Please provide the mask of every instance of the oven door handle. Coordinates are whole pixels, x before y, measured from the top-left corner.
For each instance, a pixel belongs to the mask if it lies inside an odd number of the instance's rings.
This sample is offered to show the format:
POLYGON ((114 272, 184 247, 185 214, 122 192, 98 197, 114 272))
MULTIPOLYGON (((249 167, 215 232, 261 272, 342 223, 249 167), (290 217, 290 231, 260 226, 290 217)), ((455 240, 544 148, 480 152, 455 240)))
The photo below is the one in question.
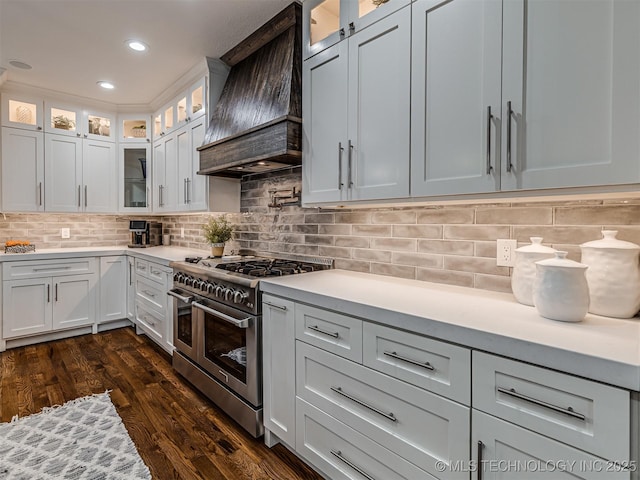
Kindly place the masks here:
POLYGON ((192 296, 183 296, 177 293, 173 290, 168 290, 167 294, 174 297, 183 302, 187 304, 191 303, 193 298, 192 296))
POLYGON ((221 312, 217 311, 202 304, 197 302, 192 302, 192 307, 200 309, 206 312, 230 323, 239 328, 249 328, 251 321, 251 316, 244 319, 236 319, 232 317, 221 312))

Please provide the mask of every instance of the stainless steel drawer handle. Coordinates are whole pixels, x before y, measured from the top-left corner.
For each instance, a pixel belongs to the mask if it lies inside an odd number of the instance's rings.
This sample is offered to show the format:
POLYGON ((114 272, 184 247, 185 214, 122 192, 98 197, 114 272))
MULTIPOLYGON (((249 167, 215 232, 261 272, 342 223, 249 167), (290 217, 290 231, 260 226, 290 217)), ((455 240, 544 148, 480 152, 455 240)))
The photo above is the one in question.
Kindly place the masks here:
POLYGON ((143 290, 143 294, 144 293, 149 296, 154 298, 156 297, 156 293, 155 295, 154 293, 147 290, 143 290))
POLYGON ((505 394, 539 406, 579 419, 584 421, 586 419, 585 415, 577 412, 571 407, 563 408, 529 396, 519 393, 513 388, 509 389, 498 387, 498 392, 505 394))
POLYGON ((279 309, 283 311, 287 311, 287 307, 285 306, 281 306, 267 301, 263 301, 263 304, 267 305, 271 307, 279 309))
POLYGON ((332 385, 331 390, 348 399, 384 417, 385 418, 394 422, 397 422, 397 418, 395 417, 393 413, 387 413, 377 408, 372 406, 353 396, 343 391, 341 387, 333 387, 332 385))
POLYGON ((192 302, 193 297, 189 296, 183 296, 179 294, 172 290, 171 290, 167 292, 168 295, 176 298, 184 303, 188 304, 192 302))
POLYGON ((506 114, 507 126, 507 135, 506 144, 507 148, 506 157, 506 172, 509 173, 511 172, 513 167, 511 158, 512 158, 511 142, 512 134, 512 116, 513 118, 512 102, 507 100, 507 110, 506 114))
POLYGON ((340 460, 342 462, 357 472, 363 477, 368 480, 375 480, 375 478, 366 473, 363 469, 352 462, 346 458, 342 455, 341 451, 330 450, 330 453, 340 460))
POLYGON ((34 272, 39 271, 50 271, 65 270, 73 268, 70 266, 62 266, 60 267, 51 267, 37 268, 33 268, 33 270, 34 272))
POLYGON ((436 369, 428 362, 421 362, 399 355, 395 352, 389 352, 385 351, 383 354, 392 358, 400 360, 410 364, 422 367, 429 370, 433 371, 436 369))
POLYGON ((322 329, 320 329, 317 325, 315 326, 308 326, 307 328, 311 330, 315 331, 324 335, 326 335, 336 339, 339 338, 339 332, 329 332, 322 329))
POLYGON ((232 317, 221 312, 217 311, 202 304, 197 302, 192 302, 193 307, 201 310, 214 316, 230 323, 239 328, 249 328, 251 321, 251 316, 243 319, 236 319, 232 317))
POLYGON ((487 121, 486 130, 487 133, 486 138, 486 174, 490 175, 493 169, 491 162, 491 123, 493 116, 491 110, 491 106, 488 106, 487 109, 486 123, 487 121))

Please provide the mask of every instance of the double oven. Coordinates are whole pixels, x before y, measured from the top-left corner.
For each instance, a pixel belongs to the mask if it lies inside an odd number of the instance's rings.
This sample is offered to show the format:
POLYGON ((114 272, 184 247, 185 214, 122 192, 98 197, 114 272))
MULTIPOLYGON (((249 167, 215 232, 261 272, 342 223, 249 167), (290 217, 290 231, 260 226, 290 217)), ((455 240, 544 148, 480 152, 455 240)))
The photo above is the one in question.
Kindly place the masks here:
POLYGON ((256 257, 229 260, 193 258, 171 263, 174 273, 173 287, 168 293, 173 300, 174 336, 175 351, 173 357, 173 368, 227 413, 252 435, 258 437, 264 433, 262 414, 262 324, 259 279, 268 276, 288 275, 329 268, 332 260, 321 258, 299 261, 256 257))

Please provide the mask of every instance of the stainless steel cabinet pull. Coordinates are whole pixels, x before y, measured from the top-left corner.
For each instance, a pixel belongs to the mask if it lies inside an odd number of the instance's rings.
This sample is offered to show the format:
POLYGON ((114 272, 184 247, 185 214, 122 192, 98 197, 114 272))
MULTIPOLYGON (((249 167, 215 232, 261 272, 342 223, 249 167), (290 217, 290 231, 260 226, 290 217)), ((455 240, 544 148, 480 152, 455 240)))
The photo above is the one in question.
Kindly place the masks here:
POLYGON ((283 306, 277 305, 267 301, 263 301, 264 304, 281 310, 283 311, 287 311, 287 307, 285 306, 283 306))
POLYGON ((158 187, 159 193, 158 197, 159 199, 158 205, 161 206, 163 206, 164 205, 163 200, 163 185, 159 185, 158 187))
POLYGON ((37 128, 38 131, 42 130, 42 128, 43 127, 39 126, 37 128))
POLYGON ((491 122, 493 117, 491 111, 491 106, 487 106, 487 123, 486 130, 487 128, 486 143, 486 174, 490 175, 493 168, 491 164, 491 122))
POLYGON ((348 155, 348 188, 350 188, 353 186, 352 175, 352 161, 354 145, 352 143, 350 139, 348 142, 348 150, 349 148, 348 155))
POLYGON ((84 187, 84 206, 87 207, 88 203, 87 197, 87 193, 88 189, 86 185, 84 187))
POLYGON ((50 271, 65 270, 73 268, 70 266, 68 266, 52 267, 54 266, 50 267, 36 268, 33 268, 34 273, 35 272, 40 271, 50 271))
POLYGON ((507 113, 506 117, 507 123, 507 129, 506 136, 507 134, 506 145, 506 172, 510 173, 512 169, 511 152, 512 124, 511 126, 513 113, 512 108, 512 102, 508 100, 507 105, 507 113))
POLYGON ((384 351, 384 355, 409 363, 413 365, 419 366, 432 371, 436 369, 428 362, 421 362, 405 357, 399 355, 395 352, 390 352, 384 351))
POLYGON ((322 329, 320 329, 317 325, 315 326, 308 326, 307 328, 309 329, 328 336, 335 338, 339 338, 339 332, 329 332, 322 329))
POLYGON ((395 417, 393 413, 387 413, 362 401, 355 397, 351 395, 346 393, 339 387, 331 387, 331 390, 348 399, 364 407, 385 418, 394 422, 397 422, 397 418, 395 417))
POLYGON ((58 283, 55 284, 54 295, 54 299, 56 303, 58 300, 58 283))
POLYGON ((183 180, 183 188, 184 188, 183 192, 183 196, 184 204, 187 204, 187 180, 185 177, 183 180))
POLYGON ((155 298, 156 294, 153 293, 147 290, 143 290, 143 294, 144 293, 153 298, 155 298))
POLYGON ((82 186, 78 185, 78 206, 80 209, 81 205, 81 187, 82 186))
POLYGON ((38 185, 38 192, 39 202, 39 206, 42 206, 42 183, 41 181, 38 185))
POLYGON ((187 203, 190 204, 192 200, 191 199, 191 182, 192 182, 190 178, 187 178, 187 203))
POLYGON ((47 303, 50 303, 50 286, 51 285, 47 284, 47 303))
POLYGON ((375 480, 375 478, 366 473, 363 469, 353 463, 342 455, 341 451, 330 450, 330 453, 344 463, 357 472, 363 477, 368 480, 375 480))
POLYGON ((579 413, 574 411, 572 407, 563 408, 529 396, 519 393, 513 388, 509 389, 498 387, 498 392, 517 398, 522 400, 554 411, 560 413, 579 419, 584 421, 586 419, 585 415, 579 413))
POLYGON ((200 303, 196 302, 192 302, 192 306, 196 308, 200 309, 206 312, 230 323, 239 328, 249 328, 251 319, 250 317, 243 319, 236 319, 230 316, 223 313, 210 308, 200 303))
POLYGON ((338 161, 339 159, 338 167, 338 171, 339 175, 338 180, 338 189, 341 190, 343 186, 342 177, 342 158, 344 149, 341 142, 339 142, 338 155, 338 161))
POLYGON ((132 265, 133 264, 129 263, 129 284, 131 287, 132 283, 132 265))
POLYGON ((484 469, 483 462, 482 458, 483 456, 483 448, 484 446, 482 441, 478 441, 477 446, 477 480, 482 480, 483 474, 483 467, 484 469))

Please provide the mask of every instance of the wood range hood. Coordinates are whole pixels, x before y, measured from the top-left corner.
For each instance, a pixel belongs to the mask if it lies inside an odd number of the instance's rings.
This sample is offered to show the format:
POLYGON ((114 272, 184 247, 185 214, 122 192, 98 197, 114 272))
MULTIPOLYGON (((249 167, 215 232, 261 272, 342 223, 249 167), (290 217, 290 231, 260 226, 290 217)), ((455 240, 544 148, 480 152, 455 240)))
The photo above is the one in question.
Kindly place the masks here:
POLYGON ((228 177, 239 177, 252 173, 259 173, 301 164, 301 29, 301 8, 299 3, 292 3, 277 15, 221 58, 231 68, 218 102, 212 114, 203 146, 199 147, 200 157, 200 167, 199 174, 228 177))

